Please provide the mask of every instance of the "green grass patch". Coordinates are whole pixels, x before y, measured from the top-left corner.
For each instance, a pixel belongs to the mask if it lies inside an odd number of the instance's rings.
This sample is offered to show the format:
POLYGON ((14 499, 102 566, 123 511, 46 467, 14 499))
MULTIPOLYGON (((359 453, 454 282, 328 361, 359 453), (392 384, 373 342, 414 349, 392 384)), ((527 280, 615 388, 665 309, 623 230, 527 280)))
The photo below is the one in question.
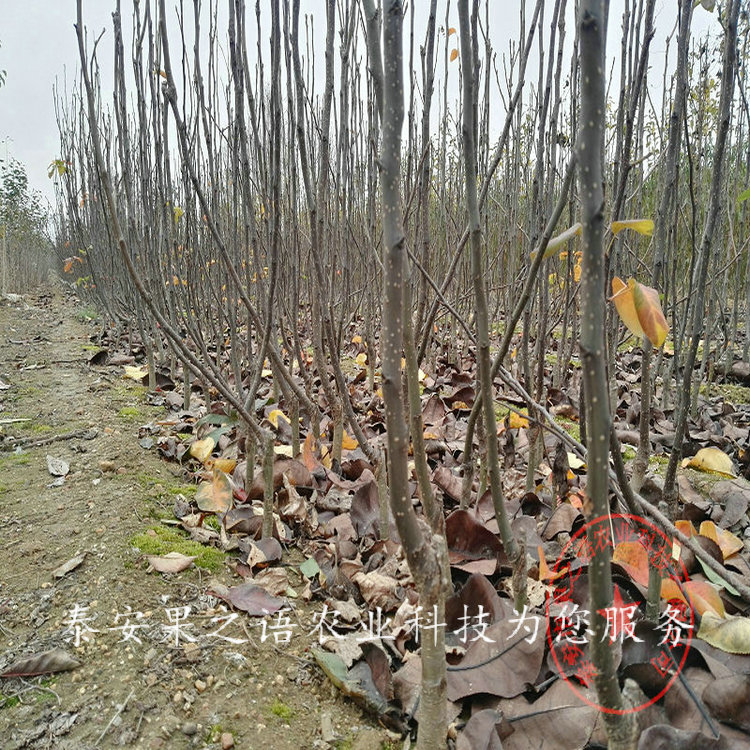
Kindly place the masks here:
POLYGON ((173 498, 180 494, 184 495, 190 501, 195 495, 197 491, 197 485, 191 484, 184 484, 175 479, 170 475, 164 476, 151 474, 147 472, 140 472, 135 476, 136 481, 146 489, 152 497, 159 499, 173 498))
POLYGON ((579 423, 573 421, 562 417, 556 417, 555 420, 567 433, 577 441, 580 442, 581 436, 579 423))
POLYGON ((191 539, 177 529, 156 525, 149 528, 152 533, 142 532, 130 538, 129 543, 145 555, 164 555, 170 552, 177 552, 184 555, 196 557, 195 565, 213 572, 217 572, 222 568, 225 557, 225 553, 214 547, 205 546, 191 539))
POLYGON ((79 310, 75 313, 75 317, 81 322, 89 322, 98 320, 99 316, 98 312, 95 308, 91 306, 87 306, 79 310))
POLYGON ((277 698, 275 698, 269 709, 271 714, 279 718, 288 723, 295 714, 294 709, 277 698))
POLYGON ((118 414, 121 418, 133 420, 140 419, 143 415, 143 414, 139 407, 132 406, 128 406, 120 409, 118 414))
POLYGON ((0 470, 12 469, 16 467, 31 465, 32 457, 26 453, 12 453, 9 455, 0 457, 0 470))
POLYGON ((658 466, 662 466, 666 467, 669 462, 669 457, 665 455, 661 454, 657 455, 652 453, 649 458, 649 465, 654 467, 658 466))
POLYGON ((750 404, 750 388, 735 384, 723 383, 711 383, 705 384, 700 385, 700 393, 708 397, 715 397, 720 396, 726 401, 736 404, 750 404))

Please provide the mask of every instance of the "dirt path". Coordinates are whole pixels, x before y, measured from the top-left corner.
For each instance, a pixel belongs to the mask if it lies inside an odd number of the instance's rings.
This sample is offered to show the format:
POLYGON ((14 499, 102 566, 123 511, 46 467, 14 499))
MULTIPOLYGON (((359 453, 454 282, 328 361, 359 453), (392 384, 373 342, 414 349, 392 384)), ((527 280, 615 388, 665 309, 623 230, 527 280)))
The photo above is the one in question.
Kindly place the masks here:
MULTIPOLYGON (((306 651, 312 641, 304 636, 286 646, 260 642, 258 622, 241 616, 222 631, 242 644, 206 637, 219 626, 210 620, 222 615, 217 600, 206 594, 211 575, 228 585, 239 583, 220 557, 214 573, 193 568, 175 575, 149 574, 132 537, 163 526, 159 519, 170 518, 175 496, 184 486, 177 468, 138 446, 138 427, 165 415, 163 408, 146 405, 145 389, 121 378, 122 368, 90 367, 91 336, 97 330, 77 301, 51 289, 0 305, 0 437, 41 440, 76 431, 81 436, 0 454, 0 673, 18 658, 62 646, 81 665, 51 677, 0 679, 0 746, 5 750, 20 748, 222 748, 328 748, 372 750, 397 746, 390 737, 320 677, 306 651), (46 455, 65 460, 71 469, 61 486, 53 486, 46 455), (187 628, 197 639, 176 641, 177 633, 165 629, 190 606, 187 628), (52 572, 78 555, 86 555, 81 565, 57 579, 52 572), (322 737, 320 716, 332 728, 322 737)), ((306 614, 295 612, 301 626, 306 614)))

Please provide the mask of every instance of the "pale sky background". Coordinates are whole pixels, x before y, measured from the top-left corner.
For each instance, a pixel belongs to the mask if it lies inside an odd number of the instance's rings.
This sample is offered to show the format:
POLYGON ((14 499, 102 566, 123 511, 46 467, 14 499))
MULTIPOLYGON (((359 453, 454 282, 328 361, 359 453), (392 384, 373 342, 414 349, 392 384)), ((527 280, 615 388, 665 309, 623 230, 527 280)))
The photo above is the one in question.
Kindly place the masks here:
MULTIPOLYGON (((52 87, 70 90, 78 72, 78 54, 75 30, 75 0, 0 0, 0 68, 7 71, 6 84, 0 88, 0 158, 4 158, 7 145, 8 154, 23 163, 27 170, 30 186, 52 200, 55 191, 46 171, 51 160, 60 156, 52 87)), ((89 41, 103 29, 107 30, 99 47, 99 57, 105 85, 111 81, 113 34, 111 16, 116 0, 83 0, 84 21, 89 30, 89 41)), ((517 37, 520 0, 490 0, 490 31, 493 44, 499 55, 507 51, 509 40, 517 37)), ((673 30, 678 0, 659 0, 656 36, 652 43, 652 86, 660 86, 666 36, 673 30)), ((325 18, 322 0, 301 0, 300 34, 302 38, 304 13, 311 13, 315 16, 316 60, 322 66, 325 18)), ((613 56, 619 55, 620 29, 624 0, 611 0, 607 55, 609 68, 613 56)), ((699 7, 694 11, 693 36, 702 36, 708 29, 717 34, 720 29, 716 14, 710 15, 699 7)), ((423 41, 428 0, 416 0, 415 32, 417 44, 423 41)), ((122 0, 123 25, 125 32, 126 66, 129 62, 130 27, 132 18, 132 0, 122 0)), ((254 54, 254 2, 248 0, 248 46, 250 54, 254 54)), ((449 91, 457 98, 459 69, 456 64, 449 69, 449 91)), ((574 0, 569 0, 569 18, 565 38, 570 44, 574 33, 572 11, 574 0)), ((447 0, 438 0, 438 24, 443 25, 447 0)), ((450 25, 458 26, 456 2, 451 2, 450 25)), ((549 0, 546 10, 545 29, 549 26, 553 3, 549 0)), ((177 64, 178 36, 172 42, 173 65, 177 64)), ((495 126, 505 116, 499 97, 495 126)), ((270 2, 261 0, 262 14, 270 15, 270 2)), ((530 82, 536 79, 534 64, 526 71, 530 82)), ((527 0, 527 15, 533 11, 533 0, 527 0)), ((442 69, 442 52, 439 48, 438 74, 442 69)), ((223 11, 227 0, 219 0, 219 6, 223 11)), ((111 93, 106 91, 104 101, 111 101, 111 93)), ((166 7, 175 9, 175 1, 171 0, 166 7)), ((189 14, 193 3, 184 2, 189 14)), ((656 91, 655 103, 660 102, 660 93, 656 91)), ((220 20, 226 38, 226 22, 222 24, 220 20)), ((409 22, 407 17, 405 29, 407 35, 409 22)))

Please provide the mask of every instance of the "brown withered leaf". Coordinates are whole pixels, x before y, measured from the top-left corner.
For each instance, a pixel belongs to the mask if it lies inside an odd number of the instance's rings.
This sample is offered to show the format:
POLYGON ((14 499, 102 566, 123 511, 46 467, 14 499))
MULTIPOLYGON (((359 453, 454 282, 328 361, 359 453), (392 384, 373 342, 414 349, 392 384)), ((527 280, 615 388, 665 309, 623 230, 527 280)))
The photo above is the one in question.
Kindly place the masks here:
POLYGON ((741 675, 734 675, 721 679, 717 679, 706 687, 702 696, 704 701, 715 717, 724 722, 732 724, 750 733, 750 676, 743 674, 741 675))
POLYGON ((720 504, 723 509, 723 514, 718 524, 722 528, 729 528, 745 517, 750 501, 750 484, 744 479, 721 481, 712 486, 709 492, 710 498, 720 504))
POLYGON ((446 600, 445 605, 446 637, 457 631, 465 621, 463 617, 476 618, 480 613, 480 607, 484 617, 484 622, 491 624, 502 618, 505 612, 501 600, 496 591, 486 576, 474 573, 470 576, 461 588, 446 600))
MULTIPOLYGON (((313 485, 312 475, 307 467, 299 460, 282 457, 275 460, 273 468, 273 482, 274 490, 278 490, 282 486, 284 474, 286 475, 290 484, 296 487, 309 487, 313 485)), ((260 499, 264 492, 263 470, 258 468, 251 486, 247 491, 248 500, 260 499)))
POLYGON ((524 696, 501 700, 496 704, 515 731, 512 735, 503 738, 503 750, 535 750, 546 747, 562 750, 577 750, 586 746, 591 737, 599 712, 596 706, 595 691, 579 686, 576 693, 563 680, 557 680, 542 696, 531 704, 524 696), (589 702, 584 701, 581 695, 587 698, 589 702))
POLYGON ((263 588, 270 594, 274 596, 285 595, 289 588, 289 583, 286 570, 282 567, 275 567, 263 570, 254 577, 253 582, 263 588))
POLYGON ((574 523, 581 515, 579 510, 569 503, 561 503, 555 510, 547 523, 544 527, 541 534, 542 538, 547 541, 552 539, 561 532, 565 532, 570 533, 574 523))
POLYGON ((369 480, 356 491, 353 498, 350 512, 352 525, 360 538, 370 535, 377 535, 379 526, 380 512, 380 503, 377 483, 375 478, 369 470, 365 469, 361 476, 369 475, 369 480))
POLYGON ((666 724, 659 724, 647 728, 640 736, 638 744, 638 750, 744 750, 747 746, 746 741, 741 743, 736 739, 729 737, 726 730, 716 739, 698 731, 690 731, 682 730, 666 724))
POLYGON ((305 499, 296 489, 296 487, 290 483, 288 478, 285 474, 282 479, 286 493, 286 500, 282 505, 280 509, 280 517, 285 520, 290 521, 301 522, 305 520, 307 516, 307 507, 305 499))
POLYGON ((397 609, 404 597, 403 589, 395 578, 383 575, 376 571, 366 573, 359 571, 352 576, 352 581, 359 586, 362 596, 371 608, 380 607, 385 613, 397 609))
POLYGON ((439 465, 435 470, 433 474, 432 481, 446 494, 458 503, 461 499, 462 489, 462 480, 453 474, 450 469, 443 465, 439 465))
POLYGON ((85 552, 74 557, 61 565, 53 571, 52 575, 56 578, 61 578, 82 564, 86 557, 86 553, 85 552))
POLYGON ((250 615, 262 617, 268 614, 273 614, 280 610, 285 604, 283 600, 271 595, 262 587, 250 582, 229 588, 226 594, 226 600, 235 608, 246 612, 250 615))
POLYGON ((34 654, 17 660, 6 667, 0 675, 1 678, 25 677, 71 670, 79 667, 82 663, 60 648, 55 648, 38 654, 34 654))
POLYGON ((503 750, 504 745, 500 737, 500 733, 503 722, 503 713, 493 709, 484 709, 473 714, 456 740, 456 750, 503 750))
MULTIPOLYGON (((412 652, 408 652, 404 660, 403 666, 393 675, 394 697, 401 706, 404 713, 415 718, 419 722, 421 715, 421 675, 422 669, 421 658, 412 652)), ((446 718, 449 723, 455 720, 461 711, 461 704, 446 699, 446 718)))
MULTIPOLYGON (((469 643, 465 656, 459 664, 448 668, 447 679, 447 697, 454 701, 480 693, 510 698, 520 694, 536 679, 545 653, 546 637, 546 621, 544 616, 527 613, 528 625, 533 629, 535 622, 538 627, 537 632, 526 633, 524 625, 516 633, 519 623, 510 605, 503 602, 504 618, 486 628, 483 634, 486 640, 478 639, 469 643)), ((469 639, 476 636, 472 634, 469 639)))
MULTIPOLYGON (((451 513, 445 521, 445 531, 451 565, 466 569, 465 564, 478 561, 490 561, 489 569, 480 571, 489 574, 494 572, 498 559, 502 565, 508 562, 500 540, 478 520, 475 514, 469 511, 459 509, 451 513)), ((469 572, 480 572, 475 569, 469 572)))
POLYGON ((254 536, 262 524, 262 515, 259 515, 252 506, 243 506, 229 510, 223 517, 223 523, 224 527, 228 533, 237 534, 242 534, 254 536))

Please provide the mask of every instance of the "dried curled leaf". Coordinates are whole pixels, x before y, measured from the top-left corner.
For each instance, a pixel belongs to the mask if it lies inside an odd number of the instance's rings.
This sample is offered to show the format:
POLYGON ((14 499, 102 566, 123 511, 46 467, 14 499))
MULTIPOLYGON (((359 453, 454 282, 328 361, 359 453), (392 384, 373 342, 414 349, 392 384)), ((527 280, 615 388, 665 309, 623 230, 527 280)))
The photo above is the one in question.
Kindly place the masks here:
POLYGON ((450 60, 451 62, 456 60, 457 59, 459 54, 457 49, 453 49, 450 54, 450 60))
POLYGON ((724 619, 707 611, 703 616, 698 632, 698 637, 717 648, 728 653, 743 654, 750 654, 750 618, 727 615, 724 619))

